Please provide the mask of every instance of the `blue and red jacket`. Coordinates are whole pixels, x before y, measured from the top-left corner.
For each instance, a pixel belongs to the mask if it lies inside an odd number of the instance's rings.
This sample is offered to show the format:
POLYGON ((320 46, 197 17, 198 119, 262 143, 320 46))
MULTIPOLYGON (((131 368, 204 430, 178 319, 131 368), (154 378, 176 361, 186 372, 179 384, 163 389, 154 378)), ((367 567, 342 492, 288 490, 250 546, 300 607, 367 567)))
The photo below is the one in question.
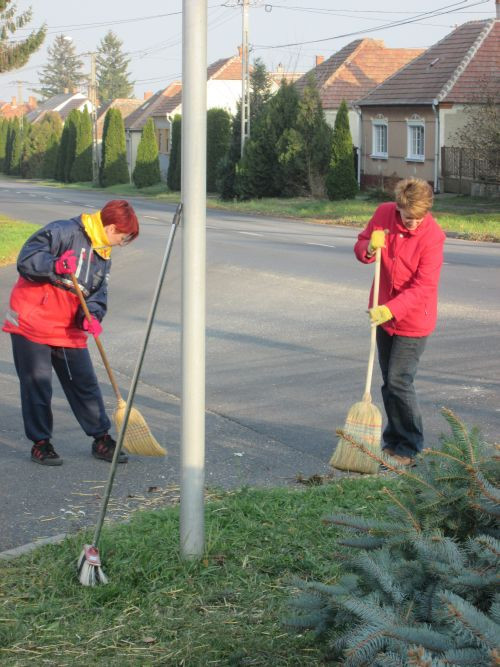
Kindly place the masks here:
POLYGON ((81 329, 84 316, 69 276, 54 273, 54 261, 68 250, 74 250, 77 260, 76 276, 91 314, 101 321, 107 311, 107 289, 111 260, 102 258, 92 247, 91 241, 85 230, 80 217, 67 220, 60 220, 50 223, 33 234, 22 247, 17 262, 17 268, 20 276, 11 293, 9 307, 2 331, 21 335, 34 342, 56 346, 82 348, 87 346, 87 333, 81 329))
MULTIPOLYGON (((354 248, 355 255, 360 262, 369 263, 376 261, 374 257, 367 257, 367 250, 372 232, 376 230, 387 230, 386 239, 386 247, 382 249, 379 300, 379 305, 387 305, 394 318, 381 325, 387 333, 410 337, 421 337, 429 335, 435 328, 437 317, 438 286, 443 258, 445 234, 431 214, 427 213, 420 225, 414 230, 409 230, 403 225, 395 203, 384 203, 379 206, 364 231, 360 233, 354 248)), ((373 285, 368 302, 371 308, 373 296, 373 285)))

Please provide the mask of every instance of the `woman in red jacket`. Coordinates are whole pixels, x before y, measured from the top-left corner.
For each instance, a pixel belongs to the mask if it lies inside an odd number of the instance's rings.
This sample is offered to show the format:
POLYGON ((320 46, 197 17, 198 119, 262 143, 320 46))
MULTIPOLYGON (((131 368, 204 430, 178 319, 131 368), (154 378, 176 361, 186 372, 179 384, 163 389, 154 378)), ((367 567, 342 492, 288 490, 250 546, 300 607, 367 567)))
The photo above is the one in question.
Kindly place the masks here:
POLYGON ((385 203, 379 206, 366 228, 359 236, 354 249, 357 259, 363 263, 373 262, 376 248, 381 248, 381 267, 379 305, 373 308, 373 286, 370 294, 369 313, 372 325, 377 327, 377 342, 379 362, 383 379, 382 394, 388 422, 383 434, 383 450, 402 464, 411 465, 415 456, 423 449, 424 442, 422 418, 415 391, 414 382, 419 361, 429 336, 436 326, 438 286, 443 258, 445 235, 430 212, 433 200, 432 189, 426 181, 411 178, 400 181, 395 187, 395 203, 385 203))
MULTIPOLYGON (((42 465, 62 465, 62 460, 52 446, 52 368, 56 372, 71 408, 84 432, 93 438, 92 454, 97 458, 111 462, 116 444, 109 434, 110 423, 87 347, 88 334, 99 336, 102 331, 101 322, 107 310, 107 287, 113 246, 125 245, 136 238, 139 232, 138 220, 131 205, 123 200, 112 200, 94 214, 83 214, 76 218, 52 222, 36 232, 26 241, 18 256, 17 267, 20 276, 12 291, 3 330, 10 333, 16 370, 20 381, 22 413, 26 436, 32 441, 31 460, 42 465), (92 317, 91 324, 85 318, 70 277, 71 273, 75 274, 92 317)), ((119 461, 125 463, 128 457, 120 452, 119 461)))

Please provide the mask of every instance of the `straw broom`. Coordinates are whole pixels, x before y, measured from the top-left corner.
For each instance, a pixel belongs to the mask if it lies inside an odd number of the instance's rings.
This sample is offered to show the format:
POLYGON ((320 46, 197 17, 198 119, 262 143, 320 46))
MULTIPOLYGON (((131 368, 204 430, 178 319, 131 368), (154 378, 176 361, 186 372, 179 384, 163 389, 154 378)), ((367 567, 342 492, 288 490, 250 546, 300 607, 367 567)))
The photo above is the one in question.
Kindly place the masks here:
MULTIPOLYGON (((130 412, 129 427, 125 435, 123 446, 131 453, 146 456, 165 456, 166 451, 156 440, 143 417, 137 409, 131 408, 130 412)), ((93 337, 100 353, 101 357, 117 399, 117 406, 114 412, 113 417, 116 429, 118 433, 124 420, 127 404, 122 397, 102 344, 97 335, 93 337)), ((75 275, 71 272, 70 276, 76 293, 78 297, 86 318, 90 324, 92 318, 75 275)))
MULTIPOLYGON (((350 409, 347 415, 343 430, 350 437, 363 445, 375 454, 381 455, 380 443, 381 439, 382 415, 376 405, 372 403, 371 394, 371 387, 376 344, 376 326, 372 324, 370 350, 365 387, 364 393, 361 401, 354 404, 350 409)), ((336 448, 331 458, 330 465, 338 469, 364 473, 377 473, 379 468, 379 463, 355 447, 346 439, 340 437, 336 448)), ((381 249, 377 247, 376 252, 373 300, 373 307, 378 306, 378 301, 380 277, 381 249)))

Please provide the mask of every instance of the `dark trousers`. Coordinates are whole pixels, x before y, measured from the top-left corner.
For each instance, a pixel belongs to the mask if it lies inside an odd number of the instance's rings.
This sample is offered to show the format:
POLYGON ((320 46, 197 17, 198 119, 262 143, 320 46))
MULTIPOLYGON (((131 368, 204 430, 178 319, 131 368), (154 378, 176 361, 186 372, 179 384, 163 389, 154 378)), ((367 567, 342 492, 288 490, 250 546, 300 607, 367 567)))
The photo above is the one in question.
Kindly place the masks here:
POLYGON ((383 380, 382 395, 387 418, 387 425, 383 433, 384 447, 390 449, 398 455, 413 457, 423 449, 424 443, 422 418, 414 386, 414 382, 419 361, 427 343, 427 337, 409 337, 387 334, 382 327, 377 327, 377 342, 379 362, 383 380))
POLYGON ((106 414, 103 400, 88 350, 84 348, 62 348, 33 342, 20 335, 12 334, 11 337, 15 367, 20 381, 22 412, 26 437, 34 442, 52 438, 53 417, 51 408, 52 390, 52 367, 56 373, 75 417, 86 434, 92 437, 97 437, 109 431, 110 421, 106 414))

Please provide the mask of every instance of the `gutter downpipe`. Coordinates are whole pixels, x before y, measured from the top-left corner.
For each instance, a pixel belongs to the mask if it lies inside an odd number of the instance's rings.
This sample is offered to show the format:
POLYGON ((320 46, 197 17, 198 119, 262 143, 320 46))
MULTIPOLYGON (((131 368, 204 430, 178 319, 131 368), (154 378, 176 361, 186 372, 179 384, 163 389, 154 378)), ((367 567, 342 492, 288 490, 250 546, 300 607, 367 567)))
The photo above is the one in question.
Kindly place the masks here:
POLYGON ((362 149, 362 133, 363 129, 362 120, 362 111, 359 106, 353 105, 353 110, 357 113, 358 117, 358 150, 357 173, 357 177, 358 187, 361 188, 361 171, 362 149))
POLYGON ((440 120, 439 107, 438 109, 439 102, 436 97, 432 102, 432 107, 435 118, 435 145, 434 168, 434 194, 439 194, 440 192, 439 178, 440 164, 440 120))

